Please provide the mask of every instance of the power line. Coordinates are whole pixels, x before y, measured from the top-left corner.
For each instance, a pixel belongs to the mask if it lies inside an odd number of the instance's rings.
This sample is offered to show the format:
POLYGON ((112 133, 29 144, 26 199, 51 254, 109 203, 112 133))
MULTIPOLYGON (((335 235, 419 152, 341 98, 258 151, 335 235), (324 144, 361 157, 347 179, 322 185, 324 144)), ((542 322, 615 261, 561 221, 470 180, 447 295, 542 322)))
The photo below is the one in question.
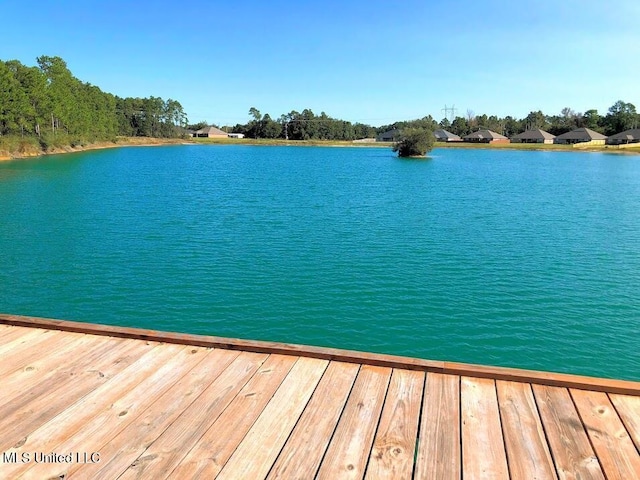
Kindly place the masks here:
POLYGON ((440 110, 443 111, 445 114, 445 119, 446 117, 451 122, 453 122, 457 110, 454 104, 452 107, 448 108, 446 104, 445 104, 444 108, 440 110), (451 118, 449 119, 448 117, 449 111, 451 114, 451 118))

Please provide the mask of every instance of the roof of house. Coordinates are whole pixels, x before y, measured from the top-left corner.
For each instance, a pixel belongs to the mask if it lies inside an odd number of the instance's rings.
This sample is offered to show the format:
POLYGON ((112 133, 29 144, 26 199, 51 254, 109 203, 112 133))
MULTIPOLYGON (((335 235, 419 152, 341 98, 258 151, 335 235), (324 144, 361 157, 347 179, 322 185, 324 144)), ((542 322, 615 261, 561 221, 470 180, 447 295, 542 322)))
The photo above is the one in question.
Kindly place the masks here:
POLYGON ((630 129, 616 134, 609 137, 609 139, 613 139, 616 140, 620 139, 625 140, 631 140, 640 139, 640 128, 635 128, 637 129, 630 129))
POLYGON ((541 129, 537 128, 535 129, 531 129, 514 136, 512 138, 517 140, 521 140, 526 139, 524 140, 535 139, 541 139, 550 140, 555 138, 555 136, 541 129))
POLYGON ((463 137, 465 139, 480 139, 501 140, 506 140, 506 137, 493 131, 484 129, 485 130, 479 130, 463 137))
POLYGON ((435 137, 438 139, 461 140, 459 139, 461 138, 457 135, 447 131, 443 129, 436 129, 434 132, 435 137))
POLYGON ((211 126, 210 127, 206 127, 196 131, 196 134, 206 134, 204 133, 211 135, 227 135, 227 133, 215 127, 211 126))
POLYGON ((584 140, 603 140, 607 138, 606 136, 587 128, 576 128, 576 129, 558 136, 555 138, 565 140, 577 139, 584 140))

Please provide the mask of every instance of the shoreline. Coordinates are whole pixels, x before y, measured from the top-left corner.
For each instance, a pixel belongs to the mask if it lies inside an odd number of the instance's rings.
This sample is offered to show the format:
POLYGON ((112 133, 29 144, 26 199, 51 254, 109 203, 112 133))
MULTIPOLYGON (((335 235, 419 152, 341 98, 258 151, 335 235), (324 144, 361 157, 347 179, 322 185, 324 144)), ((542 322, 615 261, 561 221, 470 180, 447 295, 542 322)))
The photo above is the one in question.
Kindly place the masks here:
POLYGON ((21 160, 35 158, 51 155, 63 154, 122 147, 135 147, 133 146, 145 147, 169 145, 173 145, 194 144, 189 139, 173 138, 137 137, 118 137, 117 141, 100 141, 80 146, 73 146, 57 147, 46 151, 41 149, 29 148, 21 152, 11 152, 4 150, 0 150, 0 161, 4 161, 21 160))
MULTIPOLYGON (((8 161, 35 158, 44 156, 123 147, 146 147, 170 145, 236 145, 259 146, 315 146, 357 148, 392 148, 393 142, 367 142, 312 140, 306 140, 296 141, 280 139, 200 139, 137 137, 118 137, 117 141, 101 141, 81 146, 71 146, 59 147, 46 151, 34 148, 19 152, 11 152, 4 150, 0 150, 0 161, 8 161)), ((640 155, 640 143, 637 147, 627 148, 613 148, 609 146, 590 146, 582 148, 568 145, 521 143, 507 143, 485 144, 458 142, 454 143, 436 142, 432 148, 512 150, 519 150, 559 152, 608 153, 614 154, 635 155, 640 155)))
MULTIPOLYGON (((636 155, 640 153, 640 144, 631 148, 617 148, 609 145, 576 147, 572 145, 525 143, 495 143, 491 144, 464 142, 435 142, 433 148, 472 149, 512 150, 533 151, 566 152, 593 152, 636 155)), ((190 143, 198 145, 234 145, 273 146, 314 146, 360 148, 389 148, 393 147, 393 142, 368 142, 346 141, 312 140, 299 140, 295 141, 280 139, 257 139, 195 138, 190 143)))

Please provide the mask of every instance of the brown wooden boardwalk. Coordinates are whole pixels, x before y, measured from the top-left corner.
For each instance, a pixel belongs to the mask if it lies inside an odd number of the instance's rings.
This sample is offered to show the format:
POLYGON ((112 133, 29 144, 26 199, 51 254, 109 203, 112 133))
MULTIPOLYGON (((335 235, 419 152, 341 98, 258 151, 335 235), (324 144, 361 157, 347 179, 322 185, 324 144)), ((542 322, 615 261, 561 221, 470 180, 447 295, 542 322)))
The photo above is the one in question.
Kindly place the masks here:
POLYGON ((438 362, 336 350, 165 333, 0 315, 0 479, 139 479, 187 478, 260 479, 357 479, 619 479, 640 479, 640 383, 438 362))

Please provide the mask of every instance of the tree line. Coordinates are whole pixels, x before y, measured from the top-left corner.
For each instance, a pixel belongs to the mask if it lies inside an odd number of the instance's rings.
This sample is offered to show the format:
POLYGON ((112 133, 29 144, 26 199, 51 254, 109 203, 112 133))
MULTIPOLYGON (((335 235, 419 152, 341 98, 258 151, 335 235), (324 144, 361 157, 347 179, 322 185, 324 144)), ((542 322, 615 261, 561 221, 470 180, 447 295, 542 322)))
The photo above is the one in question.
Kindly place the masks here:
MULTIPOLYGON (((157 97, 139 98, 123 98, 104 92, 98 87, 82 81, 73 76, 64 60, 59 57, 42 56, 37 58, 37 66, 25 66, 16 60, 0 61, 0 136, 11 135, 37 137, 43 145, 55 138, 64 137, 71 142, 112 139, 118 136, 178 137, 185 133, 186 126, 196 130, 206 124, 188 125, 187 115, 179 101, 157 97)), ((394 129, 416 128, 430 130, 443 128, 461 137, 479 129, 489 129, 510 137, 531 128, 540 128, 557 136, 578 127, 586 127, 609 136, 640 125, 640 117, 634 105, 620 100, 610 107, 605 115, 600 115, 595 108, 579 114, 567 106, 557 115, 547 115, 540 111, 531 112, 524 118, 477 115, 468 109, 465 116, 457 116, 451 120, 445 118, 438 122, 429 115, 417 120, 401 121, 376 127, 358 122, 354 123, 328 116, 324 111, 317 115, 311 109, 293 110, 274 119, 267 113, 263 115, 256 107, 250 107, 248 123, 227 127, 232 131, 254 138, 301 140, 340 140, 347 141, 374 137, 383 132, 394 129)))
POLYGON ((360 123, 355 123, 330 117, 324 111, 319 115, 314 114, 311 109, 305 109, 301 112, 294 110, 288 113, 280 115, 276 121, 267 113, 263 115, 257 108, 251 107, 249 111, 250 121, 244 124, 238 124, 229 127, 230 131, 241 133, 250 138, 259 138, 274 139, 278 138, 292 140, 327 140, 348 141, 376 136, 377 131, 376 127, 360 123))
MULTIPOLYGON (((351 140, 375 137, 381 133, 391 130, 418 129, 433 130, 442 128, 461 137, 479 129, 488 129, 509 137, 520 133, 528 129, 539 128, 555 135, 559 135, 577 128, 585 127, 606 135, 612 135, 628 129, 640 127, 640 115, 633 104, 619 100, 610 107, 605 115, 600 115, 596 109, 590 109, 583 113, 579 113, 570 108, 565 108, 557 115, 547 115, 540 111, 530 112, 526 117, 519 119, 510 116, 500 117, 493 115, 476 115, 469 109, 465 116, 456 116, 452 121, 446 118, 439 122, 429 115, 417 120, 401 121, 376 127, 360 123, 354 123, 333 118, 323 112, 318 116, 309 109, 298 112, 294 110, 274 120, 268 113, 263 115, 255 106, 249 109, 250 120, 246 123, 225 127, 230 131, 241 133, 250 138, 258 138, 300 140, 351 140)), ((199 128, 205 126, 205 122, 191 126, 199 128)))
POLYGON ((422 128, 433 130, 441 128, 462 137, 479 129, 488 129, 509 137, 524 132, 525 130, 539 128, 557 136, 577 128, 585 127, 609 136, 633 128, 640 128, 640 115, 633 104, 619 100, 610 107, 606 115, 600 115, 596 109, 590 109, 583 113, 579 113, 568 107, 563 109, 559 115, 546 115, 541 111, 530 112, 525 118, 517 119, 511 116, 502 117, 482 115, 476 115, 470 109, 465 116, 457 116, 451 121, 445 117, 439 123, 430 116, 417 120, 406 122, 399 122, 381 127, 377 130, 384 132, 392 129, 415 128, 422 128))
POLYGON ((59 57, 42 56, 37 58, 37 66, 29 67, 16 60, 0 61, 0 135, 34 136, 40 138, 43 144, 58 136, 63 136, 72 141, 89 141, 113 139, 119 135, 130 136, 179 137, 187 124, 187 116, 179 102, 171 99, 165 100, 159 97, 139 98, 123 98, 104 92, 98 87, 82 81, 73 76, 65 61, 59 57))

